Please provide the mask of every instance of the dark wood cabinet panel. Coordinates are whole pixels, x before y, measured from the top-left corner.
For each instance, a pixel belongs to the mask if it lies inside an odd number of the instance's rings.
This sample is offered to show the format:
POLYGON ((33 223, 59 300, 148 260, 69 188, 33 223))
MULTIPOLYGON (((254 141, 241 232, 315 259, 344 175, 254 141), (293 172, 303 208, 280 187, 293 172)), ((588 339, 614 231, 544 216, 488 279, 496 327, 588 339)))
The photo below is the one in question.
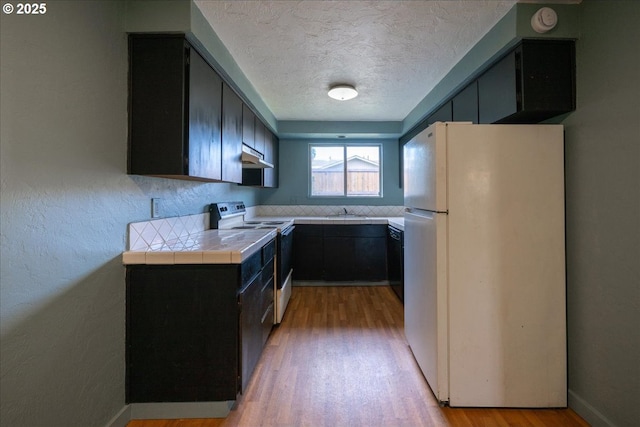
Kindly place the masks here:
POLYGON ((254 149, 264 155, 265 143, 265 134, 266 128, 262 121, 255 116, 254 131, 254 149))
POLYGON ((511 52, 499 61, 483 74, 478 80, 479 123, 486 124, 496 122, 517 112, 518 108, 517 99, 516 76, 516 57, 515 52, 511 52))
POLYGON ((296 224, 293 240, 293 278, 297 280, 322 280, 323 270, 323 240, 322 225, 316 225, 296 224))
POLYGON ((575 43, 570 40, 524 40, 521 44, 494 65, 478 78, 479 123, 537 123, 571 111, 575 110, 575 43))
POLYGON ((243 104, 243 126, 242 139, 243 143, 247 145, 253 149, 255 145, 255 115, 251 109, 245 104, 243 104))
POLYGON ((246 390, 248 384, 258 362, 265 344, 273 325, 273 304, 274 300, 273 289, 273 278, 274 264, 272 259, 263 269, 240 294, 241 314, 240 318, 241 354, 241 365, 242 391, 246 390))
POLYGON ((460 121, 471 122, 475 124, 479 123, 478 96, 478 85, 476 80, 467 86, 452 99, 452 121, 460 121))
POLYGON ((170 402, 235 400, 239 389, 238 354, 239 341, 237 291, 237 266, 177 266, 128 266, 127 271, 127 311, 126 334, 127 402, 170 402))
POLYGON ((243 103, 239 96, 225 83, 223 83, 222 106, 222 180, 227 182, 242 183, 242 167, 241 160, 243 123, 242 118, 243 103))
POLYGON ((279 140, 274 134, 267 129, 265 129, 264 152, 264 159, 268 162, 274 165, 274 168, 270 168, 264 169, 263 176, 263 186, 269 188, 277 188, 279 184, 278 181, 278 172, 279 140))
POLYGON ((190 49, 189 64, 189 107, 188 111, 189 123, 188 150, 188 176, 218 180, 222 180, 222 156, 221 133, 222 101, 222 80, 209 65, 194 49, 190 49))
POLYGON ((443 105, 416 125, 399 139, 400 153, 400 185, 403 185, 402 166, 402 148, 404 144, 436 121, 469 121, 482 124, 495 123, 528 124, 538 123, 575 110, 576 104, 576 83, 575 42, 571 40, 525 39, 484 71, 468 77, 475 79, 468 85, 448 99, 443 105))
POLYGON ((131 37, 129 41, 130 57, 129 81, 130 79, 129 117, 128 173, 143 175, 186 175, 184 145, 186 144, 185 107, 183 100, 185 94, 186 64, 187 48, 182 37, 161 38, 147 37, 131 37))
POLYGON ((354 239, 355 270, 357 275, 356 279, 368 281, 381 281, 387 279, 387 257, 386 236, 382 237, 359 237, 354 239))
POLYGON ((331 281, 352 281, 356 279, 358 271, 358 267, 354 264, 355 248, 356 246, 354 237, 344 237, 328 235, 324 237, 323 242, 323 271, 322 280, 331 281))
POLYGON ((443 122, 452 121, 452 101, 448 101, 444 104, 428 117, 427 122, 427 127, 434 123, 438 121, 443 122))
POLYGON ((130 35, 130 73, 128 173, 133 174, 216 181, 221 180, 221 124, 222 80, 182 35, 130 35))
POLYGON ((381 281, 387 279, 386 255, 386 225, 296 225, 294 240, 294 278, 300 280, 351 281, 359 280, 368 281, 381 281))
POLYGON ((126 403, 227 401, 236 400, 238 394, 244 391, 251 377, 273 325, 274 279, 274 260, 275 242, 273 239, 241 264, 209 265, 129 265, 126 270, 126 403))
POLYGON ((278 188, 278 155, 279 143, 278 139, 272 132, 256 119, 256 124, 260 123, 264 133, 263 148, 263 155, 265 161, 274 165, 274 168, 254 169, 242 169, 242 184, 246 186, 256 186, 266 188, 278 188))

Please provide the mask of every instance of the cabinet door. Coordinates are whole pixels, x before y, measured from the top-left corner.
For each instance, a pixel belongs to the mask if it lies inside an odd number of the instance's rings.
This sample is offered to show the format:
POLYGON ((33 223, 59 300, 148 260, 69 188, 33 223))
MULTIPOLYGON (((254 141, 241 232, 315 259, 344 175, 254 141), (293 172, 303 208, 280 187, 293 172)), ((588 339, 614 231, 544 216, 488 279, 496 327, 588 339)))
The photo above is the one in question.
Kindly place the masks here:
POLYGON ((479 123, 483 124, 494 123, 506 117, 510 116, 518 111, 516 79, 516 53, 512 51, 483 74, 478 80, 479 123))
POLYGON ((222 106, 222 180, 227 182, 242 183, 242 165, 241 160, 243 123, 242 118, 243 103, 239 96, 225 83, 223 83, 222 106))
POLYGON ((306 225, 300 224, 295 227, 293 241, 293 278, 299 280, 322 280, 323 268, 324 263, 323 256, 323 236, 322 225, 306 225))
POLYGON ((427 120, 428 126, 438 121, 445 122, 452 121, 452 105, 451 101, 448 101, 437 110, 429 116, 427 120))
POLYGON ((521 55, 520 68, 522 110, 533 118, 532 122, 541 121, 551 117, 575 110, 575 46, 573 41, 562 40, 525 40, 520 48, 516 50, 516 55, 521 55))
POLYGON ((241 337, 240 342, 241 347, 240 351, 241 355, 241 375, 242 391, 246 390, 249 381, 262 352, 263 344, 263 332, 261 324, 262 311, 261 310, 261 295, 263 287, 262 279, 259 273, 251 283, 239 296, 241 305, 240 328, 241 337))
POLYGON ((163 37, 131 36, 129 40, 130 59, 129 64, 130 89, 129 98, 129 133, 128 156, 128 173, 140 175, 185 175, 185 121, 184 109, 186 61, 184 38, 180 37, 163 37))
POLYGON ((255 115, 251 109, 245 104, 243 104, 243 128, 242 139, 243 143, 247 145, 252 148, 254 148, 255 132, 255 115))
MULTIPOLYGON (((356 239, 350 236, 341 237, 334 235, 332 236, 325 236, 324 241, 324 264, 323 279, 329 281, 352 281, 359 278, 359 267, 356 262, 358 256, 355 243, 356 239)), ((336 226, 338 228, 347 227, 349 226, 336 226)))
POLYGON ((387 252, 386 237, 359 237, 354 240, 355 266, 357 273, 355 280, 376 281, 387 280, 387 260, 386 256, 387 252))
POLYGON ((236 266, 197 266, 177 265, 173 266, 127 266, 126 285, 126 403, 161 402, 215 401, 235 400, 239 388, 238 355, 239 317, 237 299, 238 270, 236 266))
POLYGON ((452 121, 468 121, 477 124, 478 122, 478 102, 477 81, 474 81, 454 97, 452 101, 452 121))
POLYGON ((256 117, 255 119, 254 136, 254 149, 263 154, 264 154, 265 144, 265 133, 266 129, 264 125, 261 120, 256 117))
POLYGON ((221 180, 222 174, 221 128, 222 92, 222 80, 217 74, 195 50, 191 48, 189 68, 189 114, 188 163, 189 176, 217 180, 221 180))
POLYGON ((264 169, 263 176, 263 186, 266 187, 274 188, 278 187, 278 140, 276 136, 267 129, 265 133, 264 156, 266 161, 273 164, 275 168, 264 169))

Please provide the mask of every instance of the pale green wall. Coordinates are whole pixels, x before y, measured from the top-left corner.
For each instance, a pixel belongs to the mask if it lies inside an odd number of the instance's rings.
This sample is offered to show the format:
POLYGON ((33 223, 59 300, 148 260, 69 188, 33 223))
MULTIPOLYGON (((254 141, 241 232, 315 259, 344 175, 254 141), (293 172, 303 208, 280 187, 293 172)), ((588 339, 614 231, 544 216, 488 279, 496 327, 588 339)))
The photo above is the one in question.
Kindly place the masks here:
POLYGON ((584 0, 580 7, 581 36, 577 43, 577 109, 564 122, 566 133, 566 205, 569 400, 571 406, 594 426, 634 427, 640 425, 640 75, 640 2, 584 0))
POLYGON ((127 121, 127 41, 123 29, 125 2, 114 1, 50 1, 44 16, 0 15, 0 94, 0 173, 1 191, 0 214, 0 333, 0 425, 10 427, 76 427, 103 426, 125 406, 125 285, 121 254, 126 247, 126 224, 150 219, 150 197, 163 198, 166 216, 202 213, 210 201, 243 199, 253 206, 257 191, 228 184, 197 183, 126 175, 127 121))
POLYGON ((279 170, 279 188, 271 190, 264 190, 260 193, 259 204, 276 205, 370 205, 399 206, 403 205, 403 194, 399 184, 399 152, 397 140, 364 140, 324 139, 304 140, 284 139, 280 141, 279 163, 281 166, 279 170), (360 144, 381 144, 383 149, 383 198, 310 198, 308 186, 309 166, 308 156, 310 143, 319 144, 334 144, 342 142, 360 144))

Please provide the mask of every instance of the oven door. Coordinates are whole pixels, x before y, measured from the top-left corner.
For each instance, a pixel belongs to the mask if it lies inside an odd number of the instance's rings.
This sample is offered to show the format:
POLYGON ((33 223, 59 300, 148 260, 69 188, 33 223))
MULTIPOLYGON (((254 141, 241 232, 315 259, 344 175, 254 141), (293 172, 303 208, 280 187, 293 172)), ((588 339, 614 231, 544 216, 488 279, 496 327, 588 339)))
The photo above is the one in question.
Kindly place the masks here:
POLYGON ((281 231, 278 235, 278 250, 276 258, 276 265, 275 298, 274 324, 278 324, 282 322, 283 317, 291 295, 291 289, 292 285, 291 280, 293 249, 293 235, 294 225, 281 231))
POLYGON ((277 288, 281 290, 288 276, 292 269, 293 255, 293 232, 296 226, 291 226, 282 231, 279 236, 280 246, 277 258, 277 288))

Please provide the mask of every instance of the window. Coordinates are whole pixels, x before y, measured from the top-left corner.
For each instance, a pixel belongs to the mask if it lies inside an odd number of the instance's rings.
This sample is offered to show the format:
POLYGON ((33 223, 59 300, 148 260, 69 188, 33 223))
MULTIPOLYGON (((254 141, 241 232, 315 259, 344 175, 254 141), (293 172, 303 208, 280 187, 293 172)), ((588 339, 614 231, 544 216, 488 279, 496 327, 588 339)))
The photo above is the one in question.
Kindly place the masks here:
POLYGON ((315 197, 382 197, 381 145, 313 145, 309 145, 310 176, 310 196, 315 197))

